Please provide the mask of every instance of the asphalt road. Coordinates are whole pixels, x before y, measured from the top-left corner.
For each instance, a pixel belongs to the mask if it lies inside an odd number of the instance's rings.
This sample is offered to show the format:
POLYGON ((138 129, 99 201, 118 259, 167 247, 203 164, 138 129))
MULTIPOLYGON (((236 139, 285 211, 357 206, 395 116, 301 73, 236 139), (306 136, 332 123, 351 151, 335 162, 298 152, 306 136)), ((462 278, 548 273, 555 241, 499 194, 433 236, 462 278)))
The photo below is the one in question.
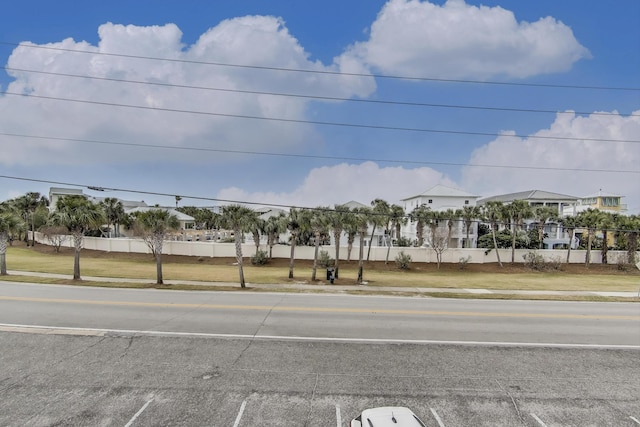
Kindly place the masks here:
POLYGON ((344 426, 365 407, 388 405, 410 406, 430 426, 640 426, 640 306, 633 304, 486 301, 306 295, 291 295, 122 290, 0 283, 0 410, 0 426, 344 426))

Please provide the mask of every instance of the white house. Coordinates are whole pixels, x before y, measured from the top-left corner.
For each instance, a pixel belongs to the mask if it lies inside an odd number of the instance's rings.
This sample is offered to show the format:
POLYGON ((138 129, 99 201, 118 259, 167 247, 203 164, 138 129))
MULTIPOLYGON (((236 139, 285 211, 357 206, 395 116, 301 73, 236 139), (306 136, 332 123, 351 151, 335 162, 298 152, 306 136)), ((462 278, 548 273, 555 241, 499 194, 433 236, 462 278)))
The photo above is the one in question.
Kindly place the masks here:
MULTIPOLYGON (((414 209, 422 205, 429 207, 432 211, 443 212, 450 209, 454 211, 461 209, 466 206, 476 206, 477 200, 479 196, 457 189, 441 185, 437 185, 420 194, 403 199, 401 201, 406 214, 410 214, 414 209)), ((449 247, 465 247, 466 231, 463 221, 454 221, 454 225, 449 243, 449 247)), ((402 237, 415 241, 417 237, 416 223, 412 221, 408 221, 406 225, 402 227, 401 231, 402 237)), ((471 241, 470 247, 475 247, 477 239, 477 224, 475 221, 470 230, 469 237, 471 241)))

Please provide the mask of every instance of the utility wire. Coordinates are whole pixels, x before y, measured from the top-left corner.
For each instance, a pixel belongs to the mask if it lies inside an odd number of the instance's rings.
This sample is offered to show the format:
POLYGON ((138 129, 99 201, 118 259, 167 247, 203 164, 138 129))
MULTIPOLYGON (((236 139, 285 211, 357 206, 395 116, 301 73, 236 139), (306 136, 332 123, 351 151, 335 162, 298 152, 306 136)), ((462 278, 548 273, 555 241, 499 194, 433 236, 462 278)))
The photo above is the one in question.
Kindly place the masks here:
POLYGON ((126 58, 192 64, 251 69, 315 74, 374 78, 385 79, 392 79, 457 83, 529 87, 571 89, 604 90, 621 91, 640 91, 640 87, 621 87, 574 85, 546 84, 488 81, 421 77, 359 73, 353 73, 334 71, 302 69, 282 67, 252 65, 227 63, 208 61, 201 61, 171 58, 166 58, 104 52, 92 51, 88 51, 32 44, 19 43, 15 43, 0 41, 0 45, 37 49, 42 49, 94 55, 99 55, 126 58))
POLYGON ((453 166, 464 166, 484 168, 540 170, 559 171, 586 172, 623 173, 640 174, 640 170, 626 170, 571 168, 548 167, 538 166, 514 165, 474 164, 447 162, 436 162, 411 160, 367 158, 313 155, 301 154, 285 153, 222 149, 199 147, 191 147, 151 144, 132 143, 84 139, 19 134, 0 132, 0 135, 10 137, 40 139, 47 140, 76 142, 107 145, 146 148, 202 152, 209 152, 231 154, 253 155, 279 157, 301 158, 331 160, 341 160, 361 162, 369 161, 379 163, 409 164, 422 165, 453 166))
MULTIPOLYGON (((529 113, 587 115, 600 116, 618 116, 620 113, 594 111, 596 112, 566 111, 523 108, 498 107, 429 103, 404 101, 390 100, 383 100, 337 97, 264 91, 222 88, 203 86, 185 85, 138 80, 121 79, 65 73, 53 72, 10 67, 4 66, 5 71, 13 71, 54 76, 76 78, 122 83, 138 84, 152 86, 209 91, 243 94, 262 95, 308 99, 326 101, 336 101, 358 103, 420 107, 463 109, 489 111, 516 112, 529 113)), ((640 116, 640 114, 631 113, 629 116, 640 116)))
MULTIPOLYGON (((55 181, 42 179, 28 178, 5 175, 0 175, 0 179, 7 179, 56 185, 61 185, 85 188, 89 190, 100 192, 113 192, 128 193, 159 196, 172 198, 179 197, 183 200, 192 199, 190 200, 209 201, 233 204, 248 205, 255 205, 265 207, 272 207, 316 211, 344 213, 359 213, 352 211, 342 211, 338 209, 326 207, 306 207, 282 204, 255 202, 224 199, 209 197, 185 195, 139 190, 106 187, 84 184, 55 181)), ((369 216, 377 216, 388 217, 388 214, 377 212, 369 208, 365 213, 369 216)), ((464 222, 465 220, 459 217, 451 218, 443 217, 432 220, 445 222, 451 220, 464 222)), ((636 232, 640 230, 625 230, 608 228, 607 231, 636 232)), ((479 219, 473 219, 471 223, 491 223, 491 221, 479 219)), ((511 221, 506 222, 502 221, 497 221, 498 225, 508 226, 513 225, 511 221)), ((585 225, 574 225, 573 229, 589 228, 585 225)), ((400 217, 410 219, 412 218, 411 213, 406 213, 400 217)))
POLYGON ((211 116, 248 119, 255 120, 284 122, 288 123, 307 124, 341 127, 395 131, 400 131, 430 133, 461 135, 486 136, 495 137, 511 137, 529 139, 563 140, 574 141, 640 143, 640 140, 623 140, 599 138, 562 137, 554 136, 507 134, 484 132, 462 131, 432 129, 403 127, 393 126, 371 125, 341 122, 332 122, 308 120, 279 118, 236 114, 207 112, 166 108, 144 106, 106 102, 74 99, 30 94, 10 92, 4 92, 5 95, 69 102, 137 109, 211 116))

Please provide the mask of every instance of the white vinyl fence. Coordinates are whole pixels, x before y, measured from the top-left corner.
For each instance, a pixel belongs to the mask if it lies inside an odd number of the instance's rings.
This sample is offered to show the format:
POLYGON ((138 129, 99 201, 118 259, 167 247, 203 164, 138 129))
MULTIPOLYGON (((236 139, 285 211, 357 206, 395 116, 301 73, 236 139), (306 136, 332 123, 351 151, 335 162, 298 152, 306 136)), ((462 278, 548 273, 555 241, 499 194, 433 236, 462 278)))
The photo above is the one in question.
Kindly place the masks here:
MULTIPOLYGON (((163 254, 202 257, 235 257, 235 243, 215 243, 208 241, 201 242, 195 241, 165 241, 163 247, 163 254)), ((130 253, 150 253, 149 249, 142 239, 126 238, 108 238, 84 237, 84 248, 96 251, 130 253)), ((470 263, 497 263, 496 250, 452 248, 445 251, 442 255, 442 263, 459 263, 463 261, 470 263)), ((402 247, 391 247, 389 253, 389 261, 393 262, 398 254, 402 252, 411 256, 413 262, 420 262, 437 263, 436 253, 428 248, 402 247)), ((515 263, 525 263, 524 256, 531 252, 541 255, 547 261, 566 261, 567 250, 553 249, 538 250, 519 249, 515 250, 515 263)), ((295 259, 301 259, 312 260, 314 255, 314 247, 308 246, 295 246, 295 259)), ((370 261, 384 261, 387 256, 387 247, 371 247, 370 261)), ((274 245, 273 250, 273 257, 289 259, 291 247, 287 245, 274 245)), ((608 264, 615 264, 620 260, 626 261, 626 251, 608 251, 608 264)), ((586 250, 575 250, 571 251, 569 263, 585 263, 586 250)), ((256 249, 254 243, 246 243, 241 246, 244 257, 254 256, 256 249)), ((500 258, 503 263, 509 263, 511 259, 511 249, 500 249, 500 258)), ((598 264, 602 262, 600 250, 591 250, 591 263, 598 264)), ((41 233, 36 231, 36 241, 42 244, 51 244, 41 233)), ((335 246, 322 246, 321 250, 328 252, 331 257, 335 258, 335 246)), ((359 248, 354 244, 350 259, 357 261, 359 248)), ((340 260, 347 260, 347 247, 340 247, 340 260)), ((72 239, 68 237, 62 245, 66 247, 72 247, 72 239)), ((268 247, 261 245, 259 249, 268 251, 268 247)), ((365 257, 369 248, 365 248, 365 257)), ((640 251, 636 257, 640 260, 640 251)))

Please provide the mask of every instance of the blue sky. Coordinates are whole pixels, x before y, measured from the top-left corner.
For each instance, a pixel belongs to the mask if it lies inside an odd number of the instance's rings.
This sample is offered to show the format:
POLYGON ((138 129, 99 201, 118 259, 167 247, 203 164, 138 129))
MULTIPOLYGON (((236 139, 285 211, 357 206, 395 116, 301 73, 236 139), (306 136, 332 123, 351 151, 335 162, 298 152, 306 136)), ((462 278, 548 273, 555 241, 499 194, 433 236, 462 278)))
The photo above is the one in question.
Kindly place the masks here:
POLYGON ((211 205, 207 198, 303 206, 331 205, 356 200, 366 204, 377 197, 395 203, 442 183, 484 197, 503 193, 539 189, 581 197, 602 191, 623 195, 631 213, 640 213, 640 2, 633 0, 611 2, 491 0, 415 1, 218 1, 214 2, 136 1, 83 2, 42 0, 6 3, 0 15, 0 56, 5 69, 0 72, 0 196, 0 201, 34 190, 46 194, 53 182, 129 190, 93 194, 171 205, 174 197, 151 194, 182 195, 184 204, 211 205))

